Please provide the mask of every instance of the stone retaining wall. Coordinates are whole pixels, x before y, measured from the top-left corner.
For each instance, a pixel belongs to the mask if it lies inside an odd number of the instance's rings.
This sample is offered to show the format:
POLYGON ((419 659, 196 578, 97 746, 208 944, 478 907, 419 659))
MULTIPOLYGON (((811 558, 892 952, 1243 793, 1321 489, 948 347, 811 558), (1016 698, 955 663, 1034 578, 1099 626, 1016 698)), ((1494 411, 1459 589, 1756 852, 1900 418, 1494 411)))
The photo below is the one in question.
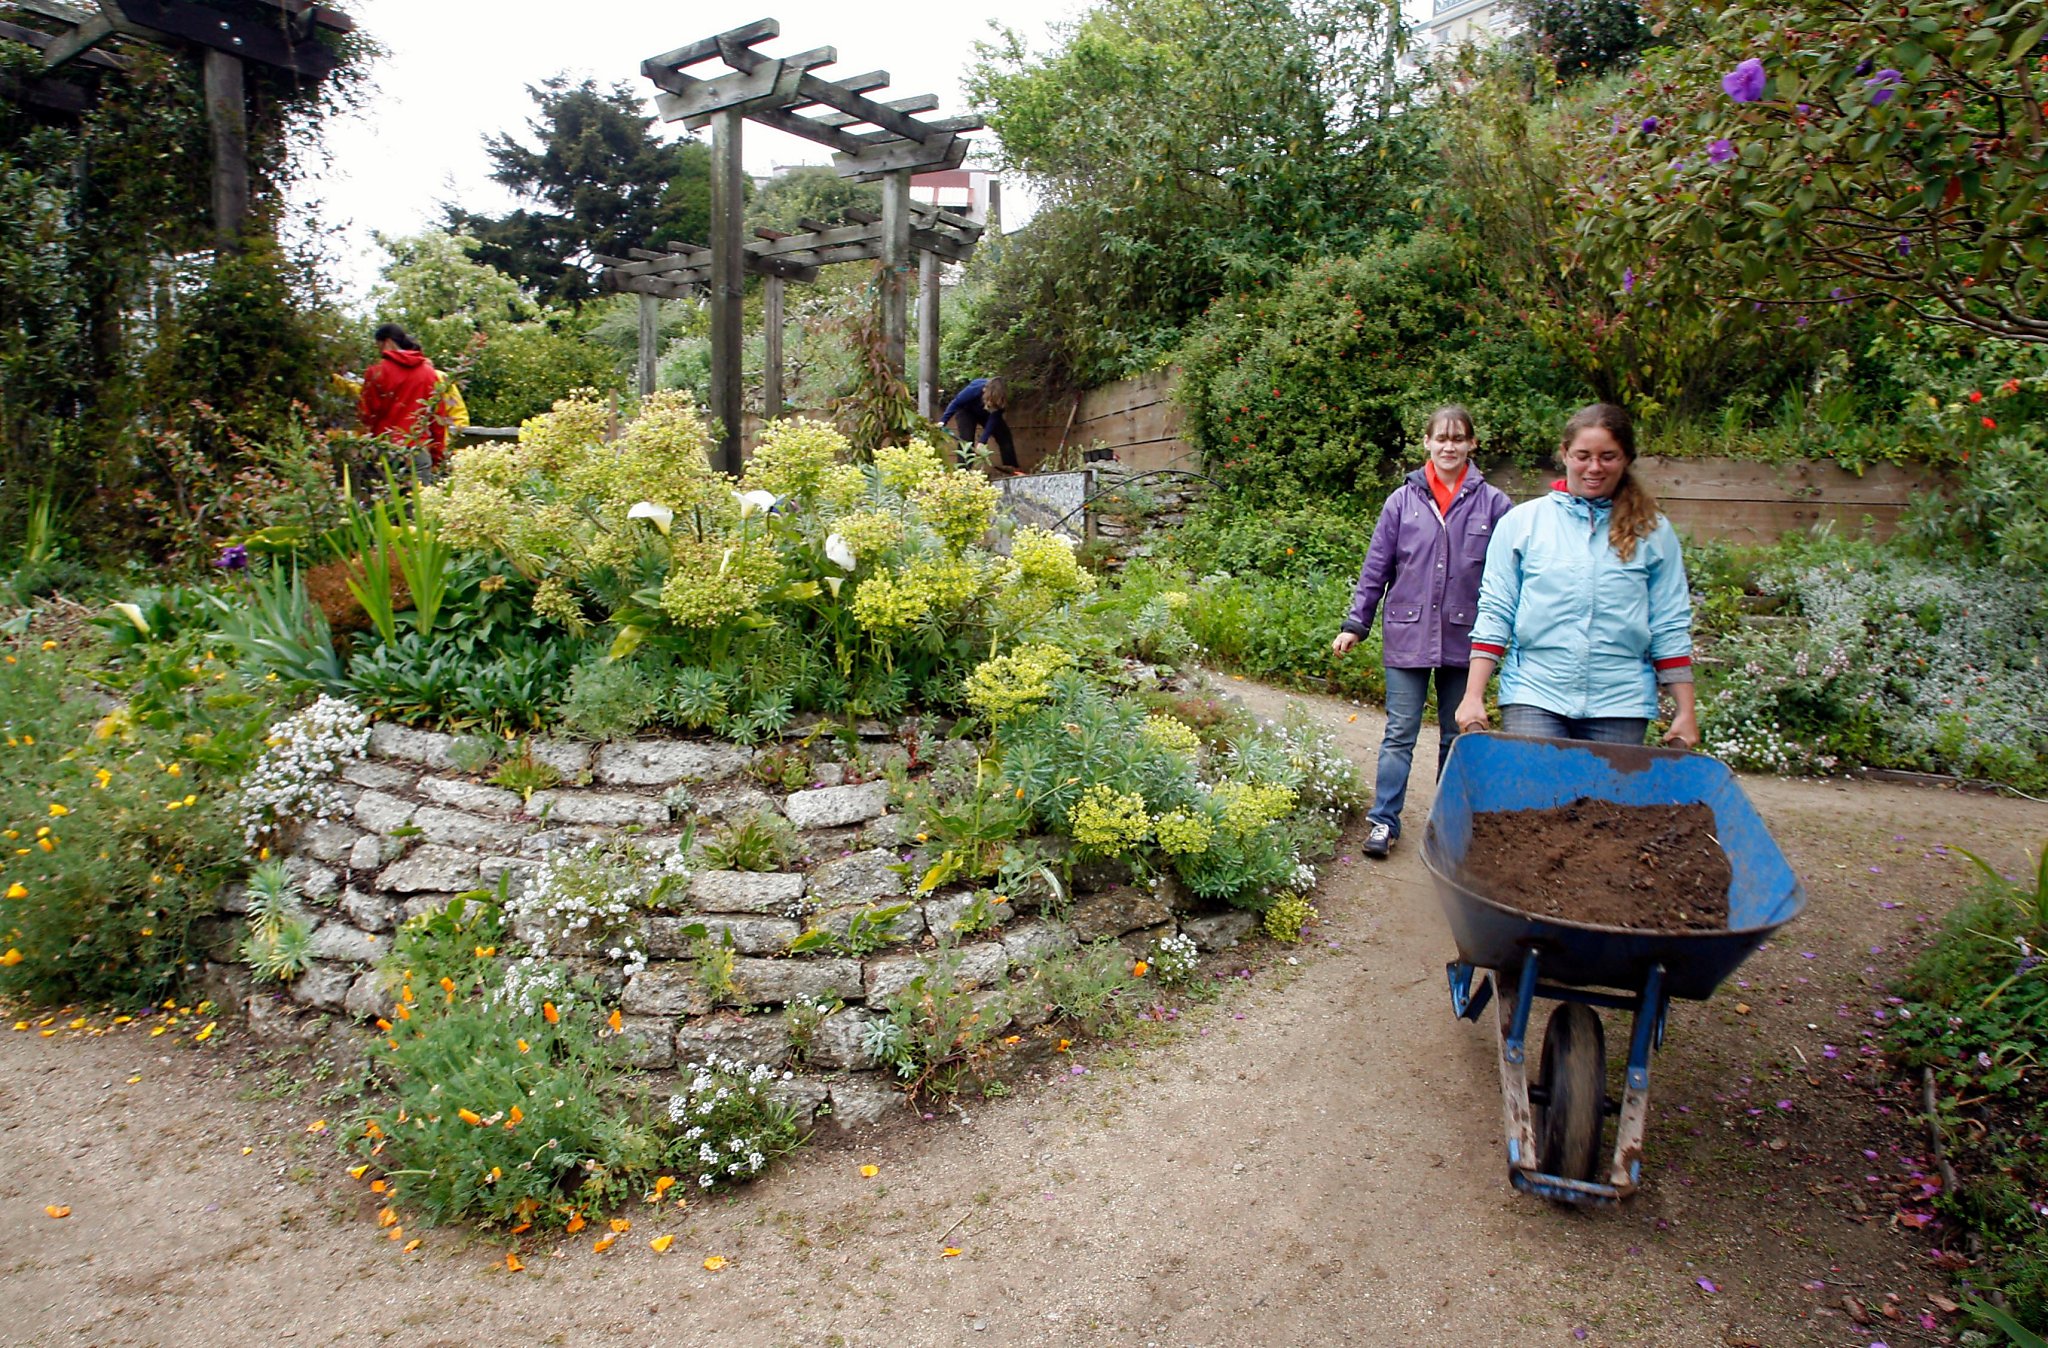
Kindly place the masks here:
MULTIPOLYGON (((468 892, 503 886, 514 895, 548 850, 624 835, 653 863, 675 852, 688 830, 749 811, 780 815, 799 831, 807 861, 791 872, 696 871, 684 892, 639 917, 646 967, 628 978, 603 961, 570 961, 610 983, 641 1068, 674 1069, 707 1053, 782 1066, 794 1058, 786 1004, 821 997, 845 1002, 811 1036, 789 1095, 807 1122, 824 1107, 842 1129, 871 1123, 903 1099, 866 1050, 864 1029, 884 999, 925 971, 925 957, 974 900, 966 890, 943 890, 914 903, 895 925, 897 941, 865 958, 786 952, 807 926, 843 933, 863 909, 908 902, 897 827, 883 780, 849 781, 833 740, 812 764, 812 788, 773 794, 748 773, 755 752, 722 741, 533 742, 532 755, 560 772, 564 785, 526 798, 459 773, 450 757, 451 736, 380 723, 372 729, 369 757, 346 764, 339 777, 348 816, 304 825, 288 858, 313 924, 312 967, 283 990, 251 989, 246 970, 231 965, 245 900, 230 899, 211 933, 207 980, 219 1000, 243 999, 259 1036, 308 1042, 387 1012, 393 993, 372 966, 387 952, 398 925, 468 892), (699 980, 683 933, 695 923, 733 946, 737 992, 714 1005, 699 980)), ((994 929, 959 939, 961 986, 993 989, 1027 961, 1091 940, 1119 937, 1138 955, 1177 929, 1208 951, 1234 945, 1254 924, 1248 912, 1191 912, 1175 890, 1135 888, 1109 867, 1083 868, 1070 907, 1059 919, 1008 904, 994 906, 994 929)), ((866 725, 861 763, 869 767, 905 752, 881 726, 866 725)))

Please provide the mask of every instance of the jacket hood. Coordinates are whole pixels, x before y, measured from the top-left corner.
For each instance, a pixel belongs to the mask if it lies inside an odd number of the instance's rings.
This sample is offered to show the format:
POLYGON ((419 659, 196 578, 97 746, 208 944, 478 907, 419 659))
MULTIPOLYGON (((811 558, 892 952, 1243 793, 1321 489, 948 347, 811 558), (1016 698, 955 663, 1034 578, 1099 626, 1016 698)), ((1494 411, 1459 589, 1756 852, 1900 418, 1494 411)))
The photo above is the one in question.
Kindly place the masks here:
POLYGON ((408 369, 415 368, 426 363, 427 359, 423 351, 395 349, 381 353, 382 357, 408 369))

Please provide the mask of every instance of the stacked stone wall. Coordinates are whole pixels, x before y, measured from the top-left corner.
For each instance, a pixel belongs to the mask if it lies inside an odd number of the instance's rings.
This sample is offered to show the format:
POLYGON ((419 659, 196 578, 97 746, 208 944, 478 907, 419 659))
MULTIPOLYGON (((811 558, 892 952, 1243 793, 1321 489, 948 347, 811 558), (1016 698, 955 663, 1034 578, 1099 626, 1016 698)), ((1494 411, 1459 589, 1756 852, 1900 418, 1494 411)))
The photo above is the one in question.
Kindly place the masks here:
MULTIPOLYGON (((651 861, 672 854, 696 831, 750 811, 779 815, 798 831, 804 861, 786 872, 694 871, 686 889, 637 916, 646 966, 623 980, 617 966, 576 964, 608 981, 640 1068, 677 1069, 708 1054, 802 1070, 786 1089, 806 1121, 823 1112, 845 1129, 873 1122, 903 1099, 868 1050, 866 1028, 887 998, 920 975, 943 935, 959 953, 958 986, 971 995, 998 987, 1030 962, 1089 941, 1118 938, 1137 956, 1177 929, 1206 951, 1234 945, 1254 924, 1248 912, 1193 912, 1173 887, 1137 887, 1113 867, 1080 868, 1071 902, 1057 918, 1023 903, 985 904, 987 930, 955 936, 975 895, 957 888, 915 898, 899 866, 907 860, 884 780, 848 781, 849 767, 820 754, 805 790, 770 792, 750 772, 756 751, 714 740, 534 741, 531 754, 560 773, 563 784, 525 798, 457 771, 448 735, 381 723, 372 729, 369 756, 344 765, 339 782, 347 814, 303 826, 288 856, 312 928, 312 966, 288 985, 256 988, 232 961, 244 901, 231 897, 213 930, 207 979, 219 996, 244 999, 253 1028, 266 1037, 309 1042, 387 1013, 393 992, 377 968, 402 923, 480 889, 516 895, 549 850, 625 835, 651 861), (790 946, 809 927, 844 935, 857 913, 907 903, 887 947, 857 958, 841 953, 788 954, 790 946), (694 926, 734 950, 733 991, 714 1000, 691 957, 694 926), (799 1061, 786 1007, 807 1000, 845 1003, 810 1032, 799 1061)), ((860 763, 869 770, 904 751, 881 726, 866 725, 860 763)), ((1023 1034, 1044 1020, 1043 1009, 1010 1027, 1023 1034)))

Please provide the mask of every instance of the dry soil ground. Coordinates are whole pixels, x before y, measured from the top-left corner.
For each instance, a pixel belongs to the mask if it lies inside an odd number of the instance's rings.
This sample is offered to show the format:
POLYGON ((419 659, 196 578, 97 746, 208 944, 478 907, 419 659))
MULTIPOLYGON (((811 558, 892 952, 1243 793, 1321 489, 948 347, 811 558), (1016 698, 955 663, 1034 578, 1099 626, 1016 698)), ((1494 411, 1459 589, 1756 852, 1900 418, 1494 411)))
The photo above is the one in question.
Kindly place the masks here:
MULTIPOLYGON (((1013 1093, 849 1147, 816 1148, 730 1200, 634 1214, 634 1229, 603 1257, 583 1238, 519 1245, 524 1272, 507 1271, 505 1241, 441 1228, 409 1254, 374 1225, 376 1203, 309 1122, 332 1110, 312 1064, 257 1053, 225 1028, 204 1045, 139 1029, 0 1032, 0 1343, 44 1345, 408 1344, 1029 1345, 1901 1345, 1943 1341, 1945 1320, 1920 1321, 1940 1287, 1941 1229, 1900 1225, 1928 1165, 1918 1125, 1867 1053, 1887 979, 1968 881, 1956 844, 2014 863, 2048 833, 2048 807, 1902 786, 1751 780, 1745 783, 1810 889, 1809 911, 1708 1004, 1679 1004, 1654 1074, 1646 1192, 1615 1212, 1564 1211, 1512 1193, 1505 1182, 1490 1032, 1452 1019, 1441 982, 1448 941, 1414 847, 1430 799, 1423 771, 1409 805, 1410 840, 1382 865, 1346 852, 1317 900, 1323 915, 1299 950, 1237 960, 1223 996, 1187 1011, 1166 1043, 1059 1058, 1013 1093), (678 1236, 666 1255, 646 1243, 662 1231, 678 1236)), ((1369 770, 1379 728, 1373 712, 1307 699, 1369 770)), ((1244 686, 1255 707, 1276 713, 1286 696, 1244 686)))

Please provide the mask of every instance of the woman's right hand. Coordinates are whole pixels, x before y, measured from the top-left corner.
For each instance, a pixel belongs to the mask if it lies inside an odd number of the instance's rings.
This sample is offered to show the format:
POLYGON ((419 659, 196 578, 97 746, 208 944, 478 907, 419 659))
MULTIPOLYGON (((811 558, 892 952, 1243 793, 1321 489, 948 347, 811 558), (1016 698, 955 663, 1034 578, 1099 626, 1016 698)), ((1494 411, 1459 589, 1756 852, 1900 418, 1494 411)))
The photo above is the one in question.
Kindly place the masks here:
POLYGON ((1454 713, 1454 722, 1460 732, 1484 731, 1490 726, 1483 695, 1467 694, 1458 705, 1454 713))
POLYGON ((1335 656, 1342 656, 1359 644, 1360 639, 1357 634, 1349 631, 1343 631, 1332 641, 1331 648, 1335 656))

